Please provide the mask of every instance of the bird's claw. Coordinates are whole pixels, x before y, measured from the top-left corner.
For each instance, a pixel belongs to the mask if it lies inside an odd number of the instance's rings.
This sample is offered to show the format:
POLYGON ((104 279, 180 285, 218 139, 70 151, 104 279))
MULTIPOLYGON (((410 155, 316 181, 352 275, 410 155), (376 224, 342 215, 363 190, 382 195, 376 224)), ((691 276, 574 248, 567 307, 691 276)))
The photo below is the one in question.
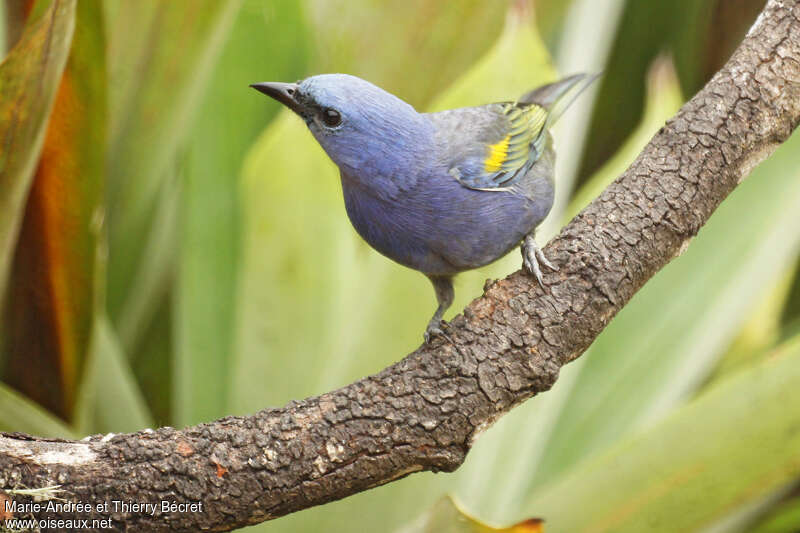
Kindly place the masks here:
POLYGON ((431 320, 429 323, 423 336, 426 344, 430 344, 433 339, 440 336, 443 337, 452 343, 450 337, 446 334, 444 330, 449 328, 449 324, 442 320, 431 320))
POLYGON ((538 246, 532 236, 527 236, 523 242, 521 249, 523 260, 523 265, 528 272, 535 276, 540 286, 544 288, 541 269, 539 265, 541 264, 554 271, 558 271, 558 268, 549 261, 538 246))

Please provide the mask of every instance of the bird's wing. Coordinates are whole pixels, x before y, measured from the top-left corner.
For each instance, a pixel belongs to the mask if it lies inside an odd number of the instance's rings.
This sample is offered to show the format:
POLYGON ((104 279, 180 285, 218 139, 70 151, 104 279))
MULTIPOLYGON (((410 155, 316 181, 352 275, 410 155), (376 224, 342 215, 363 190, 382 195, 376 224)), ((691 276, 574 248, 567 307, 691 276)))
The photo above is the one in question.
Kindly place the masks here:
POLYGON ((549 138, 547 131, 570 104, 597 76, 578 74, 538 88, 524 95, 519 101, 493 104, 474 108, 465 108, 431 114, 443 143, 444 152, 450 155, 447 171, 463 185, 469 188, 481 190, 506 190, 522 179, 541 156, 545 149, 549 138))
POLYGON ((500 190, 508 188, 524 175, 541 154, 547 137, 544 132, 548 111, 535 104, 502 103, 475 108, 445 112, 448 116, 442 115, 442 122, 439 126, 453 130, 447 132, 448 142, 447 151, 451 157, 448 166, 448 173, 466 187, 481 190, 500 190))

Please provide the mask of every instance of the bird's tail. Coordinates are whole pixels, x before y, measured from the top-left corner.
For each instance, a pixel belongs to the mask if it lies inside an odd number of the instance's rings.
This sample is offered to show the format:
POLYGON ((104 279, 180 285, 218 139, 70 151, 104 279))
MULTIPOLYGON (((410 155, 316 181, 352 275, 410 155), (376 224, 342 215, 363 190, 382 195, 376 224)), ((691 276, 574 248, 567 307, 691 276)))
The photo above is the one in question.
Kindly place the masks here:
POLYGON ((543 129, 544 132, 555 123, 582 92, 598 78, 600 74, 579 73, 537 88, 523 95, 518 101, 518 103, 539 105, 549 112, 543 129))

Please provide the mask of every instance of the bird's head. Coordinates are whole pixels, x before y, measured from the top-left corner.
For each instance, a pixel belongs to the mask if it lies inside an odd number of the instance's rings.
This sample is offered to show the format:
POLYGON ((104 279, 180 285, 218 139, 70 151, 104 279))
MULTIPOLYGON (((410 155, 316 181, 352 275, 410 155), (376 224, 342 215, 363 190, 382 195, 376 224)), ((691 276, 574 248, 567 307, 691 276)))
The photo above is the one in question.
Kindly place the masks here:
POLYGON ((410 105, 393 95, 362 79, 347 74, 324 74, 310 77, 297 83, 263 82, 250 85, 255 89, 279 101, 303 119, 316 139, 333 161, 350 175, 376 173, 382 174, 403 171, 402 166, 428 134, 429 123, 410 105))

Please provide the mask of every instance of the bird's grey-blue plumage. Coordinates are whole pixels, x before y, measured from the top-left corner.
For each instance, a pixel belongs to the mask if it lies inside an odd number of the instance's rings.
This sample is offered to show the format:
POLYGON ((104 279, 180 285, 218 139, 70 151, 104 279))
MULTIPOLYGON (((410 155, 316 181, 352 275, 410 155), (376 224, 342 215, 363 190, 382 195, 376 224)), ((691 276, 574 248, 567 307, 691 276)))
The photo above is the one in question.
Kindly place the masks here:
POLYGON ((542 282, 539 262, 551 267, 532 238, 535 229, 549 213, 554 200, 554 149, 548 128, 594 77, 579 74, 532 91, 516 101, 421 114, 404 101, 357 77, 341 74, 316 75, 296 84, 264 83, 252 86, 282 102, 304 119, 312 134, 339 168, 346 210, 355 230, 376 250, 399 263, 425 273, 433 282, 439 305, 426 330, 426 340, 440 332, 441 317, 453 300, 452 275, 491 263, 522 243, 524 265, 542 282))

